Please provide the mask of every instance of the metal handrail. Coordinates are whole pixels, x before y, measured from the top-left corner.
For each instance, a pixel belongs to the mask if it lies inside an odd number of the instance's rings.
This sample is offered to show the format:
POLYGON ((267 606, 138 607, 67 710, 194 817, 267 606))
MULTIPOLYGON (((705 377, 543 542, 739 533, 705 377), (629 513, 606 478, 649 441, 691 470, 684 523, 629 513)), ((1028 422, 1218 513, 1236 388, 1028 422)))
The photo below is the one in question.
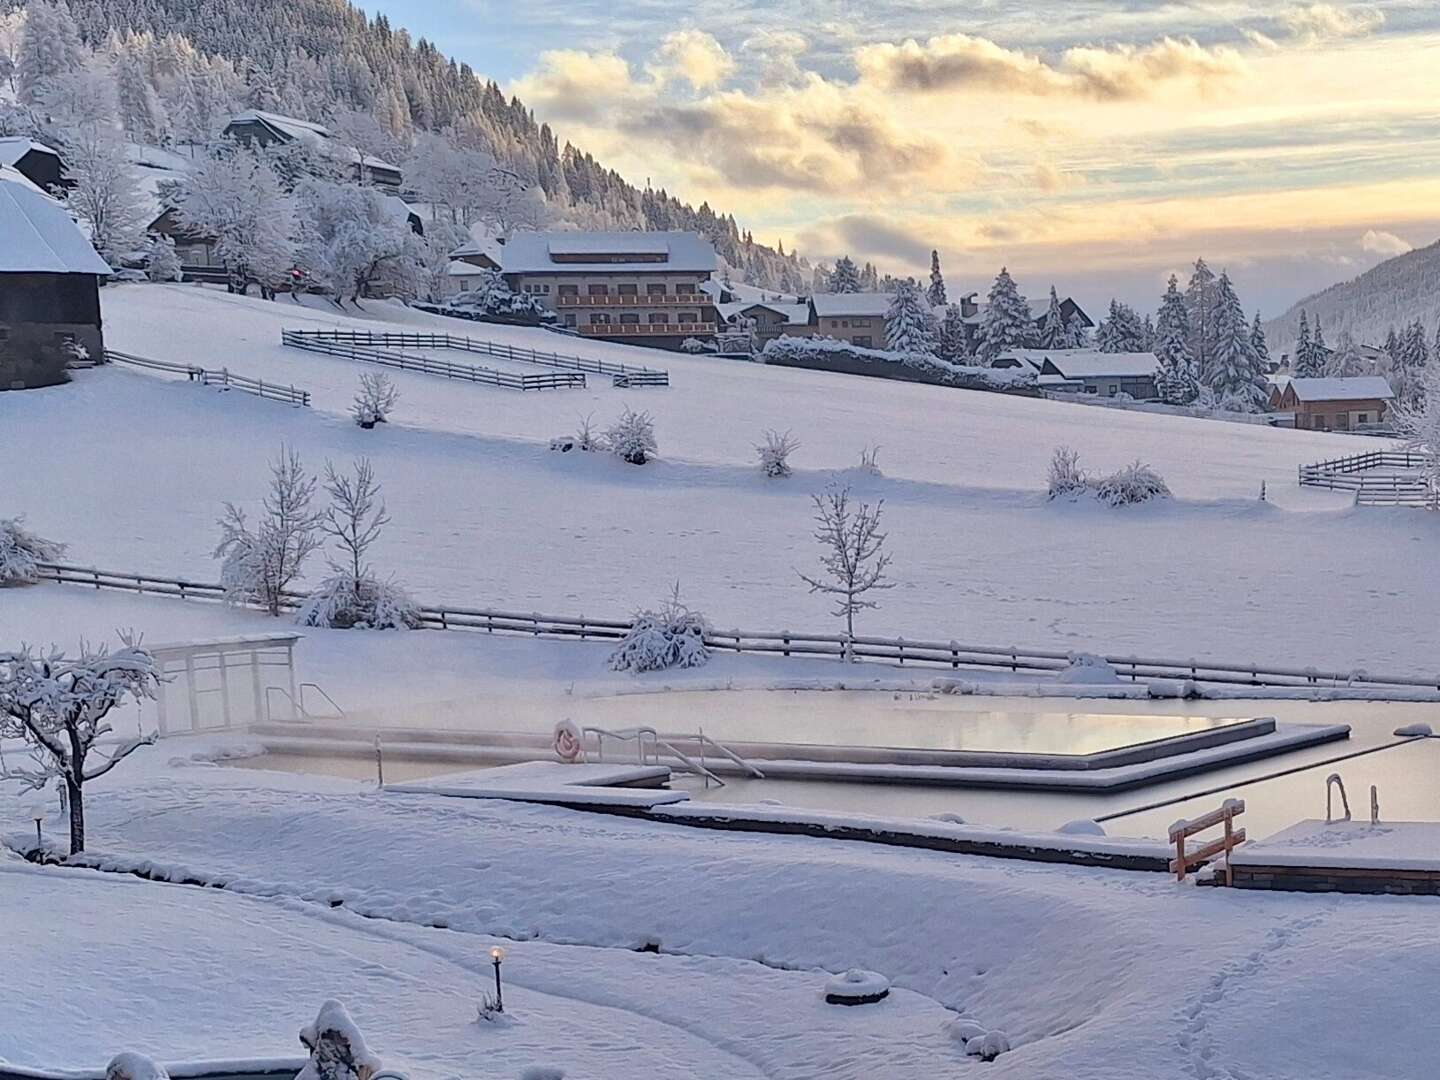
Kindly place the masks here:
POLYGON ((336 712, 336 718, 346 719, 347 715, 345 711, 324 689, 314 682, 305 682, 300 684, 299 689, 301 710, 307 717, 313 715, 304 706, 304 694, 306 689, 312 689, 322 696, 336 712))
MULTIPOLYGON (((660 764, 659 753, 661 749, 678 760, 690 771, 703 777, 707 788, 712 781, 719 787, 727 786, 722 778, 671 743, 653 728, 649 726, 617 731, 591 726, 582 729, 582 734, 595 734, 597 738, 597 755, 603 760, 603 737, 636 742, 641 765, 648 764, 645 754, 645 741, 647 736, 651 743, 656 764, 660 764)), ((743 761, 737 757, 737 761, 744 765, 743 761)))

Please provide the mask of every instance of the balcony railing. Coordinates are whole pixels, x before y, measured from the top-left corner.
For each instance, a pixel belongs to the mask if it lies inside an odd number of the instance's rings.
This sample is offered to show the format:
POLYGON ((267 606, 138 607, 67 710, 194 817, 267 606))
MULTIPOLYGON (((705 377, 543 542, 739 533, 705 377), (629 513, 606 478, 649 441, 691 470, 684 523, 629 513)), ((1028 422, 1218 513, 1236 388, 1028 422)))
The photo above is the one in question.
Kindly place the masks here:
POLYGON ((584 323, 576 327, 581 337, 621 337, 676 336, 696 337, 713 336, 718 328, 712 323, 641 323, 584 323))
POLYGON ((610 307, 709 306, 713 301, 703 293, 685 294, 651 294, 633 295, 627 294, 577 295, 561 294, 556 297, 556 307, 610 307))

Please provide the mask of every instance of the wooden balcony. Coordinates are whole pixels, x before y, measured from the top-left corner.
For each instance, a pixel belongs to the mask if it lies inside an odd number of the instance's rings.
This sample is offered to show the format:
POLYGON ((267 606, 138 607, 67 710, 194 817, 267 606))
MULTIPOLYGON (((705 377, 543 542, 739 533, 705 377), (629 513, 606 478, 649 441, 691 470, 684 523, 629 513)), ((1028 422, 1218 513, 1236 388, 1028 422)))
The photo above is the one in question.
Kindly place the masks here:
POLYGON ((701 293, 677 294, 646 294, 634 295, 613 293, 604 295, 558 295, 555 299, 557 308, 654 307, 687 306, 691 307, 710 306, 714 303, 708 295, 701 293))
POLYGON ((671 336, 698 337, 715 336, 717 328, 713 323, 613 323, 581 323, 576 329, 581 337, 613 338, 618 337, 650 337, 671 336))

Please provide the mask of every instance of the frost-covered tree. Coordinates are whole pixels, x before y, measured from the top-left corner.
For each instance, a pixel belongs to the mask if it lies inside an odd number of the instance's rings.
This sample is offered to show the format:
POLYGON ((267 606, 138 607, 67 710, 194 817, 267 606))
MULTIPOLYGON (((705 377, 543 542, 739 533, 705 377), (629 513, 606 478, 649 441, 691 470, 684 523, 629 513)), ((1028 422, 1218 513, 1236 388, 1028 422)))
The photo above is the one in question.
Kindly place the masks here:
POLYGON ((1190 332, 1187 307, 1179 290, 1177 278, 1172 274, 1157 317, 1155 336, 1155 351, 1158 361, 1157 390, 1164 402, 1174 405, 1189 405, 1199 396, 1200 388, 1194 362, 1189 350, 1190 332))
POLYGON ((1043 349, 1062 349, 1070 347, 1067 342, 1068 335, 1066 325, 1056 288, 1052 285, 1050 289, 1048 308, 1038 335, 1037 346, 1043 349))
POLYGON ((74 215, 87 226, 95 249, 114 266, 139 247, 146 222, 143 198, 120 133, 106 122, 97 118, 66 130, 62 144, 64 177, 70 186, 64 193, 65 202, 74 215))
POLYGON ((1107 317, 1101 325, 1096 339, 1100 350, 1107 353, 1130 353, 1146 351, 1146 333, 1142 320, 1135 310, 1127 304, 1112 299, 1107 317))
POLYGON ((24 34, 25 10, 21 8, 11 12, 0 14, 0 85, 14 91, 18 67, 21 42, 24 34))
POLYGON ((1371 374, 1371 365, 1362 355, 1353 337, 1347 330, 1340 334, 1335 350, 1327 358, 1323 373, 1327 377, 1355 377, 1371 374))
POLYGON ((1309 378, 1320 377, 1324 362, 1323 356, 1317 353, 1310 329, 1307 312, 1302 310, 1300 316, 1299 332, 1293 361, 1291 367, 1293 375, 1298 378, 1309 378))
POLYGON ((137 702, 154 697, 161 678, 156 663, 132 635, 121 635, 122 648, 113 652, 84 644, 73 659, 56 650, 43 653, 27 647, 0 655, 0 738, 24 740, 33 750, 31 767, 3 766, 0 778, 17 781, 39 791, 55 779, 61 783, 68 811, 71 855, 84 852, 86 841, 84 784, 106 774, 140 747, 154 742, 154 735, 128 738, 98 746, 113 730, 107 718, 114 709, 132 700, 137 702))
POLYGON ((294 207, 274 169, 262 154, 231 144, 213 146, 193 167, 174 193, 177 220, 183 227, 216 240, 216 251, 230 272, 232 287, 244 294, 255 283, 268 297, 294 264, 294 207))
POLYGON ((1065 348, 1086 348, 1090 343, 1090 337, 1089 332, 1078 311, 1074 310, 1066 321, 1065 348))
POLYGON ((360 373, 360 386, 352 403, 351 412, 357 424, 363 428, 370 429, 381 423, 386 423, 399 398, 399 390, 385 373, 360 373))
POLYGON ((936 341, 936 355, 941 359, 950 363, 961 365, 973 364, 974 358, 971 352, 969 335, 960 306, 955 304, 947 304, 937 330, 936 341))
POLYGON ((931 257, 930 283, 926 294, 926 298, 931 308, 944 308, 948 303, 945 281, 941 270, 938 250, 932 250, 931 257))
POLYGON ((988 366, 997 356, 1011 349, 1028 347, 1032 342, 1035 329, 1028 303, 1020 294, 1018 287, 1006 268, 1002 268, 990 291, 980 330, 978 352, 980 359, 988 366))
POLYGON ((0 519, 0 587, 17 584, 30 584, 37 581, 40 563, 55 562, 63 556, 67 546, 34 534, 24 526, 23 518, 0 519))
POLYGON ((654 420, 648 412, 636 411, 626 407, 619 418, 604 434, 605 444, 614 455, 631 464, 643 465, 658 452, 658 445, 654 430, 654 420))
POLYGON ((789 430, 783 433, 773 430, 766 430, 762 442, 755 447, 764 475, 771 478, 781 478, 790 476, 792 471, 789 462, 790 455, 801 446, 789 430))
POLYGON ((899 353, 931 356, 935 355, 937 344, 933 317, 925 295, 914 282, 907 280, 899 283, 886 313, 886 346, 888 350, 899 353))
POLYGON ((243 510, 229 502, 219 523, 222 535, 213 557, 222 560, 221 583, 231 604, 259 604, 275 617, 286 604, 288 587, 302 574, 305 561, 321 546, 320 515, 312 506, 317 481, 304 468, 299 456, 293 449, 284 446, 271 466, 271 481, 255 529, 251 528, 243 510))
MULTIPOLYGON (((1394 326, 1392 324, 1388 330, 1383 348, 1389 359, 1393 368, 1402 364, 1401 342, 1394 326)), ((1302 320, 1305 312, 1302 310, 1302 320)))
POLYGON ((854 634, 854 616, 861 611, 878 607, 877 602, 866 598, 870 592, 895 587, 886 574, 892 560, 885 547, 888 533, 881 531, 884 500, 872 504, 852 501, 850 488, 832 488, 823 494, 812 496, 816 509, 814 538, 821 545, 823 576, 812 576, 796 571, 811 593, 820 593, 835 598, 834 616, 845 619, 847 643, 845 647, 847 660, 852 659, 851 651, 854 634))
POLYGON ((1407 371, 1413 373, 1426 366, 1430 358, 1430 351, 1426 333, 1421 322, 1418 318, 1405 329, 1400 341, 1400 366, 1407 371))
POLYGON ((666 600, 655 610, 647 609, 636 612, 630 629, 610 658, 609 665, 613 670, 637 673, 675 668, 696 668, 708 662, 709 654, 705 641, 710 631, 709 623, 702 613, 691 608, 682 601, 678 581, 666 600))
POLYGON ((1324 332, 1320 317, 1317 315, 1314 322, 1314 333, 1312 347, 1315 365, 1322 371, 1328 359, 1330 351, 1325 339, 1324 332))
POLYGON ((133 36, 123 40, 115 39, 110 43, 119 121, 131 141, 143 144, 159 144, 166 140, 168 126, 163 107, 146 66, 144 53, 145 41, 133 36))
POLYGON ((160 283, 180 281, 182 276, 182 265, 178 256, 173 239, 163 234, 155 234, 150 237, 145 253, 145 270, 150 281, 160 283))
POLYGON ((428 223, 418 246, 418 256, 420 265, 419 294, 429 301, 435 303, 443 303, 449 300, 454 286, 454 280, 449 273, 452 262, 451 252, 466 242, 469 234, 459 226, 443 220, 428 223))
POLYGON ((836 293, 856 293, 861 291, 862 287, 859 272, 853 260, 848 255, 838 258, 829 279, 829 291, 836 293))
POLYGON ((369 551, 390 521, 379 484, 368 458, 355 462, 353 475, 341 473, 327 461, 324 487, 330 498, 329 508, 317 518, 317 530, 332 539, 337 554, 329 563, 330 575, 302 602, 296 621, 301 625, 345 629, 414 629, 420 627, 420 611, 406 590, 392 581, 379 579, 368 562, 369 551))
POLYGON ((1209 383, 1212 372, 1212 359, 1216 344, 1215 318, 1218 299, 1218 281, 1202 257, 1196 261, 1185 295, 1185 299, 1191 334, 1189 345, 1191 354, 1202 382, 1209 383))
POLYGON ((1395 410, 1395 422, 1405 440, 1406 449, 1428 456, 1425 471, 1433 507, 1440 498, 1440 364, 1429 364, 1422 370, 1416 383, 1414 392, 1408 401, 1402 401, 1395 410))
POLYGON ((1262 370, 1269 372, 1271 363, 1267 338, 1262 322, 1260 311, 1257 309, 1251 328, 1251 344, 1262 370))
POLYGON ((1217 283, 1217 301, 1213 316, 1215 340, 1209 384, 1222 408, 1245 412, 1263 412, 1269 403, 1269 385, 1250 340, 1249 325, 1227 273, 1222 273, 1217 283))
POLYGON ((403 296, 414 296, 420 283, 423 255, 421 243, 404 218, 393 213, 380 193, 372 189, 321 180, 308 180, 297 191, 301 205, 297 261, 307 278, 338 304, 346 300, 355 302, 380 287, 403 296))
POLYGON ((39 105, 59 78, 82 70, 89 59, 66 0, 28 0, 23 34, 19 43, 15 77, 18 101, 22 104, 39 105))

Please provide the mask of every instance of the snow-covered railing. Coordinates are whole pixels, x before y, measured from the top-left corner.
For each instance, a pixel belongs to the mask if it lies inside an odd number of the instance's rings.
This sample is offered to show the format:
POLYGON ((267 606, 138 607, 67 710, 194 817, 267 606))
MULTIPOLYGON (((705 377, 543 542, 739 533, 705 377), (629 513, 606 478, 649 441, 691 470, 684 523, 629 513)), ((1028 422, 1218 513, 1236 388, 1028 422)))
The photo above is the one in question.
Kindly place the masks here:
POLYGON ((286 344, 295 344, 300 341, 333 343, 370 348, 423 348, 459 351, 490 356, 495 358, 571 371, 631 377, 625 385, 669 386, 669 372, 652 368, 492 342, 447 334, 355 331, 288 331, 281 331, 286 344), (642 381, 634 376, 647 376, 642 381))
MULTIPOLYGON (((412 371, 522 391, 576 388, 584 388, 587 382, 584 374, 571 372, 522 375, 474 365, 462 364, 400 352, 377 346, 350 343, 325 332, 295 331, 282 331, 282 342, 286 346, 406 371, 412 371)), ((370 335, 377 338, 403 335, 370 335)), ((365 335, 345 335, 361 338, 365 335)))
MULTIPOLYGON (((750 654, 866 660, 952 669, 991 669, 1029 674, 1058 672, 1073 665, 1073 651, 975 645, 951 641, 739 630, 708 631, 704 643, 711 650, 750 654)), ((1362 669, 1348 671, 1199 660, 1183 660, 1128 656, 1102 656, 1121 678, 1133 681, 1163 679, 1257 687, 1415 688, 1440 692, 1440 676, 1374 675, 1362 669)), ((581 640, 615 641, 624 638, 633 627, 630 619, 604 619, 448 605, 428 605, 420 608, 421 625, 428 629, 474 631, 581 640)), ((41 562, 37 569, 42 580, 195 600, 224 601, 224 589, 218 584, 41 562)), ((280 606, 288 611, 298 608, 306 595, 294 591, 284 593, 280 606)))
POLYGON ((1375 506, 1408 506, 1437 508, 1437 499, 1424 475, 1417 471, 1429 468, 1431 463, 1429 455, 1417 452, 1381 450, 1299 466, 1298 481, 1301 486, 1354 492, 1356 505, 1375 506), (1408 470, 1410 475, 1371 475, 1378 469, 1408 470))
POLYGON ((1234 884, 1230 861, 1231 852, 1247 839, 1245 828, 1234 828, 1233 820, 1245 811, 1245 802, 1239 799, 1227 799, 1220 808, 1194 819, 1177 821, 1169 828, 1169 841, 1175 845, 1176 855, 1170 862, 1170 871, 1176 874, 1178 881, 1183 881, 1191 867, 1208 861, 1223 853, 1225 860, 1224 872, 1226 885, 1234 884), (1187 853, 1186 846, 1187 839, 1222 823, 1224 828, 1223 836, 1210 841, 1187 853))
POLYGON ((302 407, 310 407, 310 393, 290 385, 282 385, 235 374, 227 369, 211 370, 192 365, 157 360, 106 349, 107 361, 145 369, 185 375, 189 380, 205 385, 237 390, 266 399, 302 407))

